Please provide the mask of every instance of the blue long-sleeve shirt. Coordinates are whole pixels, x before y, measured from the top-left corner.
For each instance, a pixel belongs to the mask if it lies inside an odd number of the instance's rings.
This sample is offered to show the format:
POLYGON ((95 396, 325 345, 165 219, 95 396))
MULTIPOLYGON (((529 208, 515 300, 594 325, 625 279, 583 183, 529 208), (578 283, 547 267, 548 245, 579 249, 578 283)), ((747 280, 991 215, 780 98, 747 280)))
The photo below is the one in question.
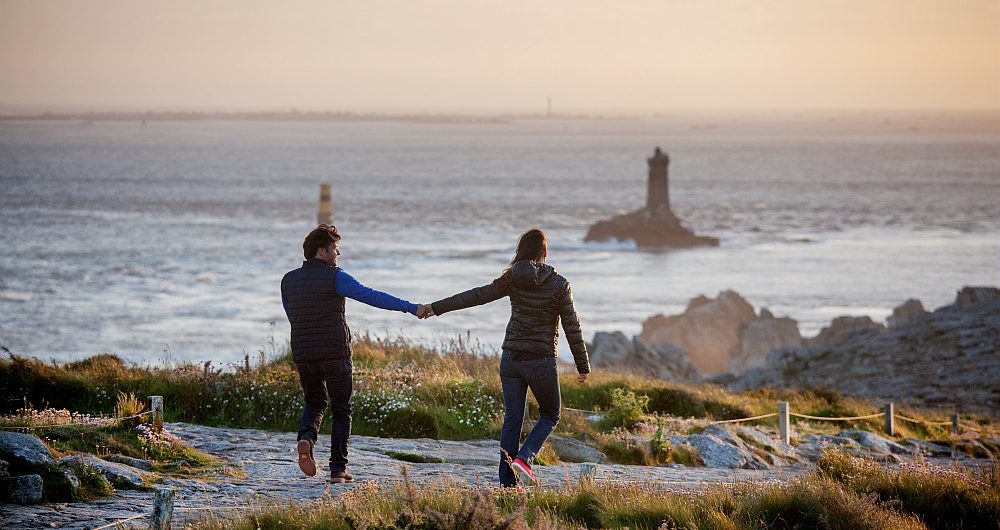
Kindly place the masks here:
MULTIPOLYGON (((366 304, 381 309, 399 311, 416 315, 419 305, 396 297, 387 293, 373 289, 362 284, 347 272, 339 269, 335 278, 335 287, 337 294, 366 304)), ((283 297, 282 302, 287 315, 287 302, 283 297)))
POLYGON ((359 301, 368 305, 382 309, 399 311, 417 315, 418 305, 381 291, 376 290, 363 285, 346 271, 338 270, 335 281, 335 289, 339 295, 359 301))

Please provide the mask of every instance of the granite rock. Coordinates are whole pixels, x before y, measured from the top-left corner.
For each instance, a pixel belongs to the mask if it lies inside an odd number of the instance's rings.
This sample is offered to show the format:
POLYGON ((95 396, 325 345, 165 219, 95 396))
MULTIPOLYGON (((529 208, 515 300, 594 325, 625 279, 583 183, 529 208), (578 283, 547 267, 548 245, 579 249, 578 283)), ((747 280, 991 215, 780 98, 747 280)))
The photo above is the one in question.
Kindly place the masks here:
POLYGON ((107 461, 126 465, 146 471, 152 470, 153 462, 148 460, 134 458, 119 454, 114 454, 102 458, 107 461))
POLYGON ((700 295, 690 301, 684 313, 675 316, 655 315, 643 322, 640 337, 644 342, 655 347, 669 343, 688 352, 690 361, 702 375, 712 375, 726 372, 731 351, 739 348, 739 331, 741 326, 753 320, 756 316, 753 307, 736 292, 728 290, 721 292, 715 300, 700 295))
MULTIPOLYGON (((843 394, 930 408, 948 408, 995 416, 1000 415, 1000 388, 996 376, 1000 371, 1000 302, 989 301, 993 290, 983 288, 967 289, 962 290, 966 303, 948 305, 885 330, 870 329, 844 335, 843 341, 832 344, 812 344, 796 348, 786 348, 768 353, 766 365, 720 382, 732 390, 745 390, 763 387, 824 388, 843 394)), ((942 414, 940 421, 948 419, 942 414)))
POLYGON ((56 463, 48 449, 36 436, 22 433, 0 431, 0 458, 10 463, 11 472, 46 469, 56 463))
POLYGON ((148 481, 152 478, 151 474, 124 464, 109 462, 91 455, 82 454, 60 458, 60 463, 67 465, 88 465, 95 468, 108 479, 111 484, 117 488, 130 489, 144 489, 148 487, 148 481))
POLYGON ((571 437, 553 434, 548 438, 546 442, 563 462, 581 463, 585 462, 602 463, 607 462, 607 458, 604 453, 571 437))
POLYGON ((16 504, 33 504, 41 502, 43 498, 43 481, 41 476, 36 474, 24 475, 0 478, 0 497, 4 502, 16 504))

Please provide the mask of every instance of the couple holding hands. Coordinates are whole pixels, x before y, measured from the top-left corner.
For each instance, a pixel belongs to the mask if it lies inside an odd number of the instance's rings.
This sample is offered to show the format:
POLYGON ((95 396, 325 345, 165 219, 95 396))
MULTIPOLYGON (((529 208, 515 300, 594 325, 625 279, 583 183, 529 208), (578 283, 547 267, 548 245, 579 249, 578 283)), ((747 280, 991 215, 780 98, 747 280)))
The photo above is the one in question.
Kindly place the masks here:
POLYGON ((299 425, 297 446, 299 467, 307 476, 314 476, 317 470, 313 450, 326 408, 330 406, 332 423, 330 470, 330 483, 353 482, 353 476, 346 469, 351 420, 352 369, 350 329, 345 318, 345 299, 350 298, 378 308, 411 313, 421 319, 510 297, 511 313, 503 344, 499 371, 502 385, 504 417, 501 429, 499 479, 501 486, 515 486, 518 481, 531 486, 539 482, 530 464, 559 421, 561 403, 556 358, 560 319, 582 383, 591 371, 588 355, 569 282, 544 261, 547 255, 546 235, 536 227, 522 234, 510 265, 493 282, 429 304, 415 304, 365 286, 337 266, 340 235, 335 227, 323 224, 314 229, 303 241, 304 261, 302 267, 288 272, 281 281, 282 302, 291 326, 291 349, 306 399, 299 425), (523 443, 519 441, 528 388, 538 403, 540 417, 523 443))

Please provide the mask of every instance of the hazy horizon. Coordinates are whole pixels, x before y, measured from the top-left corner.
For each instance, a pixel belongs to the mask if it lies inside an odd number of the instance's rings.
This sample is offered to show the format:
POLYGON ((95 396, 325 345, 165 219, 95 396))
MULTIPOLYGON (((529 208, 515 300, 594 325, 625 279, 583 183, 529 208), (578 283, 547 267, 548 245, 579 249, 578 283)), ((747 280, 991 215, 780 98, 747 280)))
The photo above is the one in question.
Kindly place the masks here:
POLYGON ((842 1, 637 1, 621 4, 571 1, 455 4, 441 0, 421 2, 334 3, 309 0, 280 4, 232 1, 159 3, 142 1, 96 0, 91 2, 0 0, 0 110, 190 111, 221 112, 261 111, 431 113, 546 113, 548 97, 555 113, 627 114, 702 111, 948 111, 1000 109, 1000 1, 978 0, 956 4, 940 0, 842 1))

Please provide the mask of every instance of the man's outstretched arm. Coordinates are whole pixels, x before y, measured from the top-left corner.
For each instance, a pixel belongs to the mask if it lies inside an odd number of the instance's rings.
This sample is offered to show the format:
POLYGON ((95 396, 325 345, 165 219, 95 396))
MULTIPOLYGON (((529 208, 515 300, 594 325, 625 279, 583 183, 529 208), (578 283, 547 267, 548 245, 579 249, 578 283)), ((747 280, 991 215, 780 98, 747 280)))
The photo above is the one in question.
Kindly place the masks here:
POLYGON ((398 311, 418 315, 418 304, 413 303, 396 297, 387 293, 370 288, 360 283, 353 276, 342 270, 338 270, 335 281, 335 287, 338 294, 381 309, 398 311))

